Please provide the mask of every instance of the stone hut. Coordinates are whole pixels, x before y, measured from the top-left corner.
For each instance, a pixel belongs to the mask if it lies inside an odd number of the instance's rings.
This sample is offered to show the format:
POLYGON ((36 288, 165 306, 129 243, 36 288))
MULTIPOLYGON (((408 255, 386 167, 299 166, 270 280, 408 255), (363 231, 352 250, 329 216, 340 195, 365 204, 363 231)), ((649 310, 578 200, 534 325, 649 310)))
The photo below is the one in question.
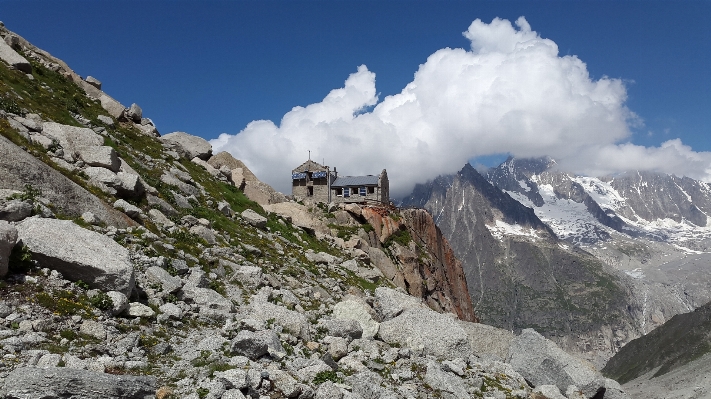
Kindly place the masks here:
POLYGON ((387 204, 389 201, 389 182, 386 170, 383 169, 380 175, 350 176, 337 177, 331 184, 331 202, 339 203, 340 202, 358 202, 375 201, 387 204))
POLYGON ((332 171, 328 166, 321 165, 311 160, 309 160, 292 170, 292 195, 296 198, 316 202, 333 203, 374 201, 389 204, 389 180, 385 169, 378 175, 354 176, 339 176, 335 167, 332 171))
POLYGON ((321 165, 311 160, 309 160, 292 170, 292 194, 295 198, 306 199, 315 202, 320 202, 329 203, 330 184, 335 180, 335 169, 332 173, 327 166, 321 165))

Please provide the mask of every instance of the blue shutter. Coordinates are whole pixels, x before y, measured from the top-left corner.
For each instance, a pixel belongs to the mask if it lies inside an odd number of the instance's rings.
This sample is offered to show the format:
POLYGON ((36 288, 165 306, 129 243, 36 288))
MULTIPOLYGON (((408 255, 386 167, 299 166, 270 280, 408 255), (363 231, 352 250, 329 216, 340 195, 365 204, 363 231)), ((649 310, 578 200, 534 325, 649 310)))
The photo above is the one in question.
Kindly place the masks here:
POLYGON ((344 188, 343 189, 343 196, 346 197, 350 197, 350 188, 346 187, 344 188))
POLYGON ((360 187, 359 192, 360 196, 366 196, 366 187, 362 186, 364 187, 360 187))

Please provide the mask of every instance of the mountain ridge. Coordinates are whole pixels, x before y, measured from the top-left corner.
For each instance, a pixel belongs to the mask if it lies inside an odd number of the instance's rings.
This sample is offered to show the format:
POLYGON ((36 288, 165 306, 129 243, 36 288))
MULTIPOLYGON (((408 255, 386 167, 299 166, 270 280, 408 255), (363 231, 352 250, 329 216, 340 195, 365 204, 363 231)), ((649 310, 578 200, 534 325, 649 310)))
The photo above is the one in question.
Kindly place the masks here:
POLYGON ((483 322, 502 328, 515 330, 532 326, 573 353, 583 353, 600 365, 627 341, 639 335, 635 322, 627 307, 636 308, 623 277, 586 252, 559 241, 555 234, 535 214, 533 209, 523 205, 492 185, 469 165, 454 176, 438 178, 425 187, 421 186, 414 191, 427 197, 408 197, 403 204, 424 204, 424 208, 435 215, 435 219, 464 265, 470 293, 478 314, 483 322), (590 338, 603 333, 604 340, 591 345, 590 338), (527 223, 518 226, 517 221, 527 223))

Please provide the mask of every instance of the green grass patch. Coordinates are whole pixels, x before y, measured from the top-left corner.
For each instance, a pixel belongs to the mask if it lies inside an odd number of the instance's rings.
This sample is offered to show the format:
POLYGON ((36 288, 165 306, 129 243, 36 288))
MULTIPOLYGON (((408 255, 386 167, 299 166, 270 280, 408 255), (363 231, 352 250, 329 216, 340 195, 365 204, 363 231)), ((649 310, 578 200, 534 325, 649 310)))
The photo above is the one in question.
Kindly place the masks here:
POLYGON ((79 315, 83 317, 93 318, 92 306, 89 302, 87 295, 78 295, 71 291, 67 290, 57 290, 50 292, 38 292, 33 299, 38 305, 42 306, 58 315, 79 315))
POLYGON ((413 240, 408 230, 404 229, 405 230, 399 230, 397 231, 387 238, 383 245, 386 248, 390 246, 394 243, 397 243, 404 247, 408 247, 410 242, 413 240))

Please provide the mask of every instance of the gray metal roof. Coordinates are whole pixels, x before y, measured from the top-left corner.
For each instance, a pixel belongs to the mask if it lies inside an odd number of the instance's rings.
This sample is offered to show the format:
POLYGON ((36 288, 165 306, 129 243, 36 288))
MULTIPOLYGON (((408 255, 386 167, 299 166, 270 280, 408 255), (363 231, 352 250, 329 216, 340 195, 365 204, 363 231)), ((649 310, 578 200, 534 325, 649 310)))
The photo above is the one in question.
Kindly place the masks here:
POLYGON ((331 187, 341 187, 364 186, 377 186, 378 184, 379 176, 370 175, 366 176, 348 176, 338 177, 331 185, 331 187))

